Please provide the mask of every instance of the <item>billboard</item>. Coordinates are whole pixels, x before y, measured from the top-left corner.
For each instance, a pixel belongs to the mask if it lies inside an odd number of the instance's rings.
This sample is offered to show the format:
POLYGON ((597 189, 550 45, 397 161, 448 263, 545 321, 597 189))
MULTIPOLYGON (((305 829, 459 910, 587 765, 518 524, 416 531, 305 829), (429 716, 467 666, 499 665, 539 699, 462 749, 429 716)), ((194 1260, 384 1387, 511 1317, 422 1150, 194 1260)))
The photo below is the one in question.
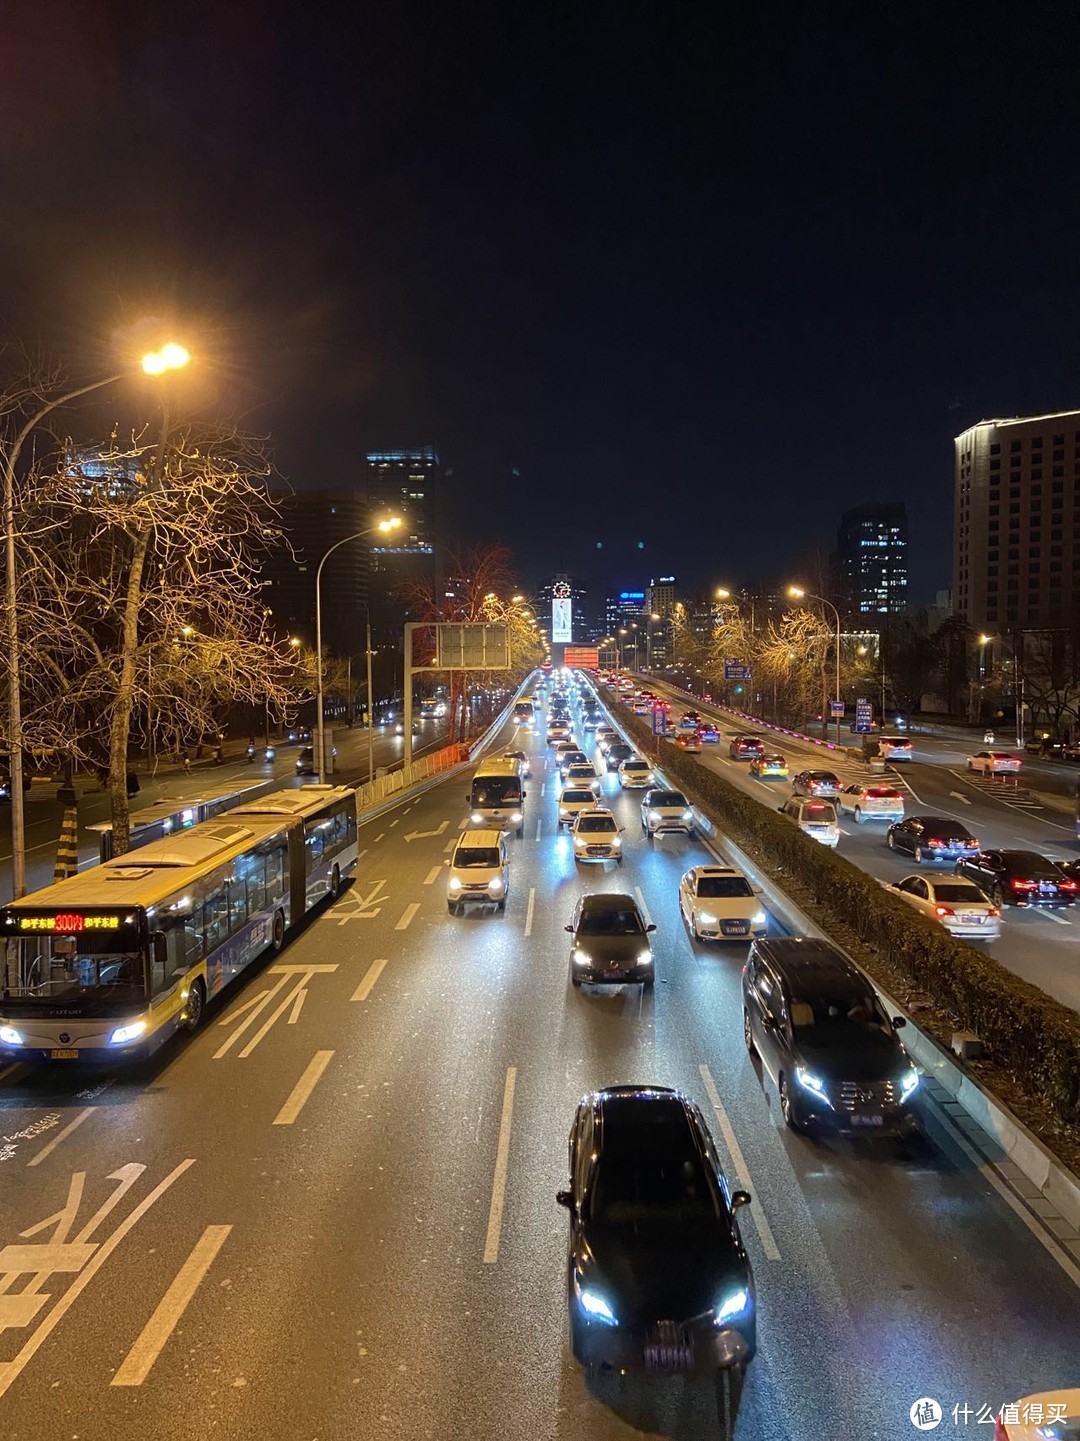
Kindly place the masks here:
POLYGON ((552 602, 552 619, 551 640, 555 643, 564 643, 572 641, 572 602, 569 596, 562 596, 556 595, 552 602))
POLYGON ((597 646, 567 646, 564 652, 563 665, 571 668, 596 669, 599 664, 599 651, 597 646))
POLYGON ((435 626, 436 642, 435 669, 451 670, 508 669, 510 662, 507 625, 500 623, 441 623, 435 626))

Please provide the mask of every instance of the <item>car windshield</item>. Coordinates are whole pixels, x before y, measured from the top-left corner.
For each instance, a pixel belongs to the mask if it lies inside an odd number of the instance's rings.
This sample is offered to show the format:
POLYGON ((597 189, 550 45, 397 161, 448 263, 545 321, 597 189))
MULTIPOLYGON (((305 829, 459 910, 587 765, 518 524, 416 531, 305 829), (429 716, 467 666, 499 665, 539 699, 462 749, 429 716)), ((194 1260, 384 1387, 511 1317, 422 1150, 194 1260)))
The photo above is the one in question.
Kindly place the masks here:
POLYGON ((499 851, 495 848, 481 847, 462 847, 456 852, 454 864, 456 868, 494 868, 500 865, 499 851))
POLYGON ((808 773, 807 780, 817 783, 838 784, 836 774, 826 771, 813 771, 808 773))
POLYGON ((136 926, 127 926, 121 931, 85 932, 76 937, 55 935, 20 936, 7 941, 3 969, 3 1000, 45 1006, 58 1004, 71 1008, 71 1015, 111 1015, 141 1004, 147 995, 144 968, 136 926))
POLYGON ((971 884, 947 883, 935 883, 933 887, 934 899, 938 902, 948 903, 952 902, 972 904, 985 902, 985 897, 977 887, 971 884))
POLYGON ((614 832, 617 828, 613 817, 607 816, 582 816, 576 826, 579 833, 584 832, 593 833, 614 832))
POLYGON ((586 911, 581 915, 578 927, 578 935, 616 936, 642 933, 644 928, 640 916, 633 907, 600 909, 586 911))
POLYGON ((697 888, 698 898, 735 898, 748 897, 754 895, 753 888, 743 876, 706 876, 699 877, 697 888))
POLYGON ((520 780, 516 777, 504 777, 474 781, 472 797, 472 805, 480 807, 487 807, 518 803, 521 798, 520 780))
POLYGON ((590 789, 566 789, 562 797, 562 803, 566 804, 585 803, 590 805, 595 804, 596 798, 590 789))
POLYGON ((853 988, 841 987, 831 991, 827 990, 811 997, 793 997, 790 1014, 796 1040, 810 1046, 825 1046, 844 1045, 893 1036, 891 1024, 872 992, 853 988))
POLYGON ((650 794, 650 805, 655 806, 686 807, 687 803, 682 793, 677 791, 655 791, 650 794))
POLYGON ((628 771, 642 771, 650 768, 647 762, 639 760, 628 760, 624 764, 624 768, 628 771))
POLYGON ((590 1189, 589 1218, 599 1226, 623 1229, 647 1228, 659 1224, 665 1228, 715 1220, 720 1213, 718 1198, 698 1158, 688 1150, 683 1152, 673 1148, 667 1151, 636 1150, 629 1153, 604 1153, 596 1168, 590 1189))

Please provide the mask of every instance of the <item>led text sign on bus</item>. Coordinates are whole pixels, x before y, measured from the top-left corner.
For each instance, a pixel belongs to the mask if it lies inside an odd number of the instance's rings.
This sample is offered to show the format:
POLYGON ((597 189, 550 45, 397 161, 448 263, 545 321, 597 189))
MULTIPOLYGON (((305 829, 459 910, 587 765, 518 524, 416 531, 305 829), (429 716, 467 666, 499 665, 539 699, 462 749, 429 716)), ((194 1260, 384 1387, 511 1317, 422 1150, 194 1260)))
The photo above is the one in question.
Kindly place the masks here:
POLYGON ((50 915, 17 915, 18 929, 23 932, 43 932, 73 935, 89 931, 105 931, 118 930, 123 923, 123 918, 115 914, 87 914, 75 912, 60 912, 50 915))

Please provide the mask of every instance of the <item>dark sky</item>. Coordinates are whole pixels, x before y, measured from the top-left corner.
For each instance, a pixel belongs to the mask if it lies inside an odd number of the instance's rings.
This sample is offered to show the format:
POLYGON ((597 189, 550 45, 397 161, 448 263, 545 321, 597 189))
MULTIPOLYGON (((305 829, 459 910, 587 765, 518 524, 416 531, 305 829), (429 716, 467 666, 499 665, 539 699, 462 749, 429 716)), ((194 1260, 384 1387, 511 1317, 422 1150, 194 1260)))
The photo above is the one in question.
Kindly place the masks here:
POLYGON ((905 499, 911 515, 916 599, 949 582, 953 436, 977 418, 1076 406, 1080 122, 1075 4, 794 0, 784 3, 663 0, 309 4, 22 0, 0 22, 5 78, 0 94, 0 309, 9 329, 60 354, 77 376, 113 368, 110 348, 144 315, 173 319, 197 356, 201 403, 234 405, 273 437, 278 467, 299 488, 357 480, 367 447, 433 442, 454 471, 450 501, 457 535, 508 542, 530 582, 565 564, 594 592, 672 571, 692 584, 786 577, 811 545, 830 542, 842 509, 873 499, 905 499))

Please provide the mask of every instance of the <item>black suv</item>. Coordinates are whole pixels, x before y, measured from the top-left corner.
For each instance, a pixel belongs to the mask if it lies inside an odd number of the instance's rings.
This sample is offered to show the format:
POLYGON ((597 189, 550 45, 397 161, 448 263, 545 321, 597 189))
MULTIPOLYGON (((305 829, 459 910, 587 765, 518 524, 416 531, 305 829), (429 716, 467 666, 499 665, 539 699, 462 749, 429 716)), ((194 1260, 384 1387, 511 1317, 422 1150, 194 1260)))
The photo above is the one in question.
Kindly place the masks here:
POLYGON ((901 1016, 890 1020, 865 975, 827 941, 798 937, 756 940, 751 947, 742 975, 744 1039, 751 1055, 757 1054, 777 1086, 784 1121, 795 1132, 817 1127, 846 1134, 906 1135, 919 1127, 910 1103, 920 1078, 896 1033, 905 1023, 901 1016))
POLYGON ((1016 849, 987 850, 957 863, 956 872, 975 882, 997 905, 1006 904, 1021 907, 1059 908, 1074 905, 1076 898, 1076 887, 1057 865, 1038 853, 1016 849))
POLYGON ((673 1372, 715 1375, 722 1436, 731 1437, 743 1378, 756 1346, 756 1300, 751 1265, 741 1240, 735 1211, 751 1201, 747 1191, 731 1191, 700 1109, 686 1095, 668 1088, 624 1085, 587 1095, 578 1105, 569 1139, 569 1188, 556 1194, 570 1214, 567 1279, 571 1347, 575 1359, 588 1370, 673 1372))

